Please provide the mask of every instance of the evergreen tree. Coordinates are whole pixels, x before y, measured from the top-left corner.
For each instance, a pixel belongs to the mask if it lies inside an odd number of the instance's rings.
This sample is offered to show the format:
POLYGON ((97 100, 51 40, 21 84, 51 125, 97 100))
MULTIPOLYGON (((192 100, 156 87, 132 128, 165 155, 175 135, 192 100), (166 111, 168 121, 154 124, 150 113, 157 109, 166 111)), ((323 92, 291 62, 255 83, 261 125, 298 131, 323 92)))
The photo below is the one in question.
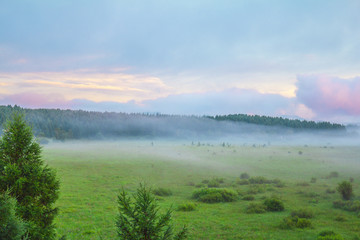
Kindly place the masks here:
POLYGON ((119 211, 119 216, 117 221, 118 235, 121 240, 175 240, 186 239, 187 234, 187 230, 185 227, 178 233, 174 235, 172 225, 170 224, 172 211, 169 209, 165 214, 161 215, 159 213, 159 208, 154 197, 151 193, 144 185, 141 184, 134 195, 134 200, 133 201, 123 189, 118 197, 119 211))
POLYGON ((22 220, 15 216, 15 210, 16 200, 12 198, 7 194, 9 193, 1 193, 0 196, 0 239, 13 240, 17 240, 26 239, 25 232, 25 224, 22 220))
POLYGON ((55 238, 55 230, 53 220, 57 213, 57 209, 52 206, 57 199, 59 190, 59 182, 54 171, 44 164, 41 158, 41 148, 34 138, 32 130, 26 123, 22 114, 17 113, 13 115, 12 120, 5 123, 3 134, 0 140, 0 192, 4 192, 10 189, 10 195, 16 199, 18 203, 16 214, 29 224, 28 231, 30 239, 35 240, 50 240, 55 238))

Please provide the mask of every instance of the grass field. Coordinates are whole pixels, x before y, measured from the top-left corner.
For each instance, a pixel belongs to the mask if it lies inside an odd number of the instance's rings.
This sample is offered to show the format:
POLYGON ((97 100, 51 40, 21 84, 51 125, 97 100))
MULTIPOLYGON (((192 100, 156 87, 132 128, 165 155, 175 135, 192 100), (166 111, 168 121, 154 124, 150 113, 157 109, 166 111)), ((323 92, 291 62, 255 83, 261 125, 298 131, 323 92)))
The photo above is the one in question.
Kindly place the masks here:
POLYGON ((116 239, 115 221, 117 214, 117 193, 123 187, 131 192, 135 191, 141 181, 154 188, 160 187, 171 189, 173 195, 158 198, 161 209, 174 208, 173 222, 177 229, 185 224, 189 227, 190 239, 315 239, 322 230, 332 230, 342 235, 346 239, 360 239, 360 216, 358 212, 352 212, 333 208, 333 201, 342 199, 338 193, 328 193, 334 190, 339 182, 353 178, 355 198, 359 200, 360 192, 360 147, 289 146, 223 146, 219 143, 199 145, 200 146, 177 142, 171 143, 143 141, 122 141, 117 142, 80 142, 52 144, 43 147, 43 157, 47 164, 56 169, 61 182, 61 195, 57 202, 60 212, 56 220, 59 235, 67 234, 68 239, 116 239), (201 182, 221 177, 225 181, 219 186, 235 190, 240 194, 236 202, 208 204, 194 201, 191 196, 201 182), (305 207, 314 211, 311 228, 285 230, 278 227, 292 211, 305 207), (256 214, 245 213, 250 202, 259 203, 274 194, 284 202, 285 211, 256 214), (240 174, 245 172, 252 176, 262 176, 268 179, 279 179, 285 186, 277 186, 273 184, 243 185, 238 184, 240 174), (188 202, 196 203, 196 211, 184 212, 175 210, 179 205, 188 202), (242 200, 242 196, 255 189, 253 201, 242 200), (337 172, 339 177, 329 177, 330 172, 337 172), (311 184, 311 178, 316 178, 316 182, 311 184))

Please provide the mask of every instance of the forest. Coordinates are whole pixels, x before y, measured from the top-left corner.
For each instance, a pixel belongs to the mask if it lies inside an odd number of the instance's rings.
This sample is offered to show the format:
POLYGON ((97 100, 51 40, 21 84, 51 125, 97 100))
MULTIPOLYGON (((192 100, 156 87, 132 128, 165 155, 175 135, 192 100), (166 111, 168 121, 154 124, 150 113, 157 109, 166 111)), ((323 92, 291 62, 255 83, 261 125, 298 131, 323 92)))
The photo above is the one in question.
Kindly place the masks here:
POLYGON ((7 106, 0 106, 0 129, 13 112, 20 112, 25 114, 26 120, 32 127, 35 135, 38 137, 50 138, 58 140, 118 138, 127 137, 148 138, 165 137, 190 138, 196 136, 213 137, 217 137, 226 133, 234 135, 234 129, 238 129, 235 132, 278 132, 277 127, 285 127, 287 132, 297 132, 315 130, 321 131, 328 130, 344 131, 346 128, 344 125, 327 122, 318 122, 294 119, 296 120, 279 117, 273 117, 242 114, 237 114, 221 116, 189 116, 141 113, 92 112, 80 110, 38 109, 28 109, 9 105, 7 106), (239 128, 240 124, 252 124, 245 128, 239 128), (264 130, 261 126, 268 126, 276 128, 268 128, 264 130))

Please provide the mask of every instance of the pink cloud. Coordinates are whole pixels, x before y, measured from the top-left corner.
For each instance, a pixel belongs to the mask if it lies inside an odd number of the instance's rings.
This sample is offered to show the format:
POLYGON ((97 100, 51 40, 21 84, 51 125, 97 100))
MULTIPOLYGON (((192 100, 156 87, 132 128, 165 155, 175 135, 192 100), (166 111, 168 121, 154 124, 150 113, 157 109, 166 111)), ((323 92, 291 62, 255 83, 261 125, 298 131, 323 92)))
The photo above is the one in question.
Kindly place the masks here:
POLYGON ((24 93, 16 94, 6 96, 1 99, 0 100, 0 104, 20 105, 20 106, 28 108, 60 108, 64 109, 69 107, 69 102, 60 94, 41 94, 35 93, 28 92, 24 93))
POLYGON ((356 77, 351 79, 344 79, 326 76, 310 75, 304 75, 302 76, 298 76, 297 89, 296 95, 298 100, 299 101, 315 112, 324 115, 331 115, 342 114, 354 116, 360 116, 360 77, 356 77))

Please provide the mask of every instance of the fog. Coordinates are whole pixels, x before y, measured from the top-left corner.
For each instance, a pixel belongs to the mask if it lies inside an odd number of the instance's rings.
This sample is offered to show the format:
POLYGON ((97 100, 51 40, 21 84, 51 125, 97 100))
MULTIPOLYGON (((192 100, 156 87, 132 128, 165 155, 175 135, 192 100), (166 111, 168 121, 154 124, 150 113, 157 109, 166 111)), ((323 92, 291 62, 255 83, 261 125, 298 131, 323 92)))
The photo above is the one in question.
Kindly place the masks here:
POLYGON ((109 120, 105 123, 97 123, 93 122, 91 126, 87 123, 75 122, 69 123, 77 126, 75 128, 85 131, 86 129, 93 134, 88 134, 87 140, 118 141, 129 141, 145 140, 151 142, 157 141, 166 142, 176 142, 195 145, 202 144, 221 144, 259 146, 265 147, 271 145, 300 145, 331 146, 342 145, 353 146, 360 145, 360 133, 358 125, 347 126, 346 130, 321 130, 295 129, 286 127, 274 126, 266 126, 260 125, 226 121, 217 121, 202 117, 162 116, 143 116, 141 115, 137 117, 125 118, 120 121, 114 120, 109 120), (96 124, 106 124, 102 126, 96 124))

